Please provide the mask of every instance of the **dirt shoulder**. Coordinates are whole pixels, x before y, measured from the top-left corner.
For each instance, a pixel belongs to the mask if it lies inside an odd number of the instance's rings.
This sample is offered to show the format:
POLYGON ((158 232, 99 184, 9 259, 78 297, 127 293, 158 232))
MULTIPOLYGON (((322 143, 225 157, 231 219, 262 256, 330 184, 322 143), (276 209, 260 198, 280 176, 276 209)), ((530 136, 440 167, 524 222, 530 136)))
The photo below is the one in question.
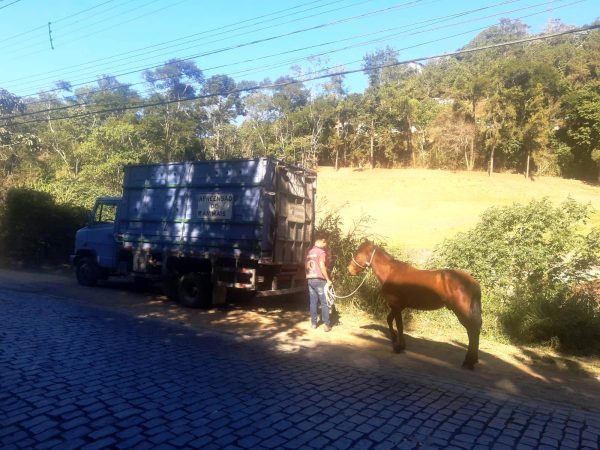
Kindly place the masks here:
POLYGON ((553 353, 501 344, 483 339, 480 348, 480 363, 473 373, 459 368, 465 353, 466 336, 463 342, 451 341, 431 333, 409 332, 407 336, 407 351, 400 355, 392 353, 385 324, 371 319, 356 311, 340 310, 338 322, 331 333, 325 333, 321 327, 315 331, 309 328, 307 305, 295 303, 288 299, 239 299, 226 306, 207 310, 192 310, 184 308, 168 300, 157 290, 134 290, 131 284, 116 282, 94 288, 86 288, 77 285, 73 277, 63 275, 6 270, 0 270, 0 287, 17 291, 41 293, 62 297, 81 304, 115 311, 140 318, 166 321, 203 332, 207 331, 225 333, 237 339, 268 341, 275 351, 300 353, 315 359, 342 363, 365 369, 407 373, 415 376, 424 373, 461 383, 483 387, 498 396, 517 395, 530 398, 575 405, 595 411, 600 403, 600 362, 596 359, 565 357, 553 353))

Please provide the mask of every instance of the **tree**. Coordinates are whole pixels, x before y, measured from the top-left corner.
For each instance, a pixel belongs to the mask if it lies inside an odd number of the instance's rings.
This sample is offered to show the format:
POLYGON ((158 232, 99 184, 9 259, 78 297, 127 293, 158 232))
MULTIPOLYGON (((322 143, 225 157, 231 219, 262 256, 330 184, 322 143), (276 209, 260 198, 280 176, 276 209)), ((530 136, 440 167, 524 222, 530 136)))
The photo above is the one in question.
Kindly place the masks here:
POLYGON ((194 62, 173 59, 169 61, 164 65, 154 70, 148 70, 143 73, 144 78, 152 90, 149 99, 151 103, 159 103, 158 106, 149 107, 140 112, 140 125, 144 139, 154 150, 155 155, 151 160, 165 162, 186 159, 200 159, 204 157, 200 137, 203 132, 202 126, 206 118, 205 112, 200 103, 194 100, 199 90, 203 88, 204 78, 202 71, 196 67, 194 62))
MULTIPOLYGON (((239 131, 242 136, 241 142, 244 154, 250 156, 260 155, 265 156, 272 154, 275 150, 274 122, 276 118, 271 96, 267 93, 260 91, 253 91, 242 98, 245 111, 244 119, 239 128, 239 131)), ((242 85, 251 86, 256 86, 258 83, 250 82, 246 82, 242 85)))
POLYGON ((301 125, 302 119, 298 113, 300 109, 308 104, 310 96, 310 92, 303 84, 295 81, 292 77, 287 76, 278 78, 274 84, 272 99, 276 120, 274 128, 278 146, 282 155, 287 154, 289 149, 296 134, 296 128, 301 125))
POLYGON ((500 66, 499 76, 502 81, 498 94, 503 98, 501 103, 508 104, 514 109, 514 120, 510 123, 505 122, 504 127, 511 127, 510 133, 518 145, 513 148, 513 154, 519 167, 526 177, 530 177, 531 165, 536 153, 547 150, 548 145, 552 131, 552 124, 557 108, 557 100, 560 96, 562 89, 561 80, 556 70, 546 64, 523 60, 510 61, 500 66))
POLYGON ((559 131, 559 137, 566 146, 571 157, 565 165, 564 172, 566 176, 579 176, 585 179, 600 181, 600 93, 595 89, 586 86, 567 95, 561 106, 561 110, 564 122, 559 131))
POLYGON ((148 84, 157 92, 161 93, 170 100, 181 100, 193 98, 204 83, 204 76, 202 72, 193 61, 185 61, 177 59, 172 59, 154 70, 147 70, 143 72, 143 77, 148 84))
POLYGON ((239 91, 237 89, 236 84, 234 79, 225 75, 214 75, 206 81, 202 92, 205 97, 202 102, 210 125, 206 133, 212 138, 209 146, 212 151, 212 158, 219 159, 226 155, 227 149, 223 147, 223 136, 227 129, 226 125, 244 112, 239 91))
POLYGON ((26 111, 26 104, 17 96, 3 89, 0 89, 0 175, 1 183, 9 176, 19 170, 20 166, 22 162, 30 159, 31 155, 39 150, 40 144, 38 137, 35 134, 28 132, 28 128, 18 125, 14 117, 26 111))

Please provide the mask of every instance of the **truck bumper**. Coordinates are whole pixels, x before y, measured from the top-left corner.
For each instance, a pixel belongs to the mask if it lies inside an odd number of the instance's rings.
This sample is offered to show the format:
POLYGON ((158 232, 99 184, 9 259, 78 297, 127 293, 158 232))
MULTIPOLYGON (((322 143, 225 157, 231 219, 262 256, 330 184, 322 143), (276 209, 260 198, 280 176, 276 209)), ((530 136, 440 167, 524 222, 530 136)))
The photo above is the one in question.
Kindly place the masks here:
POLYGON ((294 294, 307 293, 307 289, 306 286, 300 286, 296 287, 283 289, 270 290, 262 291, 256 291, 256 297, 269 297, 274 296, 294 294))

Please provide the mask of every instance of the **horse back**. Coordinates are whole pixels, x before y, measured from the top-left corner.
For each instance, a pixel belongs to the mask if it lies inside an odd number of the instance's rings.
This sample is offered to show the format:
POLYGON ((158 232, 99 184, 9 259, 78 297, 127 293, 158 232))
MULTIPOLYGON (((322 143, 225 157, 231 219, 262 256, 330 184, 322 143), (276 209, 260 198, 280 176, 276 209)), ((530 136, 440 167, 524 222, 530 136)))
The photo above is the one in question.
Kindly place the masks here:
POLYGON ((481 309, 480 305, 481 293, 479 284, 472 276, 465 272, 453 269, 433 270, 421 270, 402 263, 396 270, 392 272, 384 284, 382 291, 391 307, 410 308, 425 310, 433 310, 446 307, 464 316, 470 317, 480 315, 481 309))
POLYGON ((446 286, 442 271, 436 270, 423 270, 417 269, 402 262, 395 270, 391 271, 390 275, 382 287, 382 291, 388 302, 391 307, 407 308, 411 308, 423 310, 434 310, 447 306, 446 291, 446 286))

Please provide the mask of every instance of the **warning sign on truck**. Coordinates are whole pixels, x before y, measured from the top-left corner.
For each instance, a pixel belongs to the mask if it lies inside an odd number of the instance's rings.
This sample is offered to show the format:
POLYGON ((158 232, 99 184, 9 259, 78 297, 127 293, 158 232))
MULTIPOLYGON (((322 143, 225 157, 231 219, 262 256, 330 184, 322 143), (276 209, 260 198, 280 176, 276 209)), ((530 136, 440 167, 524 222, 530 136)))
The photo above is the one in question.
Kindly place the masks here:
POLYGON ((233 194, 219 193, 203 193, 198 195, 198 217, 200 218, 212 220, 230 220, 232 217, 232 213, 234 197, 233 194))

